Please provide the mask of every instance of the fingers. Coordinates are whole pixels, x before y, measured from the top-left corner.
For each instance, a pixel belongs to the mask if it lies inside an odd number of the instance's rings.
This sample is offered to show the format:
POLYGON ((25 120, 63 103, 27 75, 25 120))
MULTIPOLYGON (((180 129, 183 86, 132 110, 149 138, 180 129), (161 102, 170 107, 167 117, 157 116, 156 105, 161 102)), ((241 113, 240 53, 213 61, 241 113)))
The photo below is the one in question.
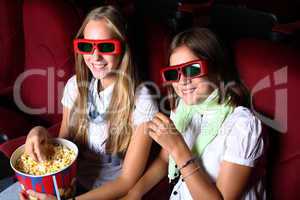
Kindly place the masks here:
POLYGON ((163 131, 164 132, 170 130, 174 128, 173 123, 168 117, 161 113, 157 113, 154 118, 150 121, 148 127, 150 132, 151 131, 158 133, 163 131))
POLYGON ((36 198, 40 200, 56 200, 56 197, 51 195, 48 195, 43 193, 39 193, 32 190, 27 190, 27 193, 31 196, 36 198))
POLYGON ((174 126, 172 120, 168 117, 161 113, 157 113, 153 119, 152 121, 158 125, 159 126, 161 126, 167 128, 172 128, 174 126))
POLYGON ((158 143, 159 143, 158 138, 158 136, 154 131, 150 130, 149 129, 149 134, 152 139, 158 143))
POLYGON ((23 191, 19 193, 19 196, 20 200, 27 200, 31 199, 28 197, 30 196, 39 200, 56 200, 56 197, 52 196, 53 195, 48 195, 43 193, 39 193, 32 190, 26 190, 28 191, 23 191))
POLYGON ((28 200, 29 199, 27 193, 24 191, 23 191, 19 193, 19 199, 22 200, 28 200))
POLYGON ((162 128, 166 126, 169 122, 169 118, 165 116, 161 113, 157 113, 153 119, 151 121, 152 126, 156 126, 158 128, 162 128))
POLYGON ((166 123, 167 124, 171 122, 170 118, 159 112, 160 113, 157 113, 155 117, 164 123, 166 123))
POLYGON ((25 147, 25 151, 31 158, 37 162, 41 162, 46 160, 45 149, 44 145, 47 143, 47 134, 44 128, 38 127, 34 127, 29 133, 26 140, 25 147))
POLYGON ((154 132, 156 132, 158 129, 158 127, 154 122, 150 121, 148 123, 148 130, 154 132))
POLYGON ((25 148, 25 153, 27 153, 33 160, 38 161, 38 159, 35 153, 34 152, 34 144, 30 141, 26 141, 25 148))
POLYGON ((157 126, 161 126, 165 124, 164 123, 159 117, 155 116, 154 117, 151 121, 153 123, 157 126))
POLYGON ((31 195, 29 196, 34 197, 40 200, 45 199, 44 197, 42 198, 41 199, 41 194, 38 193, 32 190, 27 190, 28 195, 31 195))
POLYGON ((45 147, 42 146, 44 145, 38 142, 35 143, 34 144, 34 151, 39 162, 42 162, 46 160, 46 157, 43 150, 41 149, 45 147))

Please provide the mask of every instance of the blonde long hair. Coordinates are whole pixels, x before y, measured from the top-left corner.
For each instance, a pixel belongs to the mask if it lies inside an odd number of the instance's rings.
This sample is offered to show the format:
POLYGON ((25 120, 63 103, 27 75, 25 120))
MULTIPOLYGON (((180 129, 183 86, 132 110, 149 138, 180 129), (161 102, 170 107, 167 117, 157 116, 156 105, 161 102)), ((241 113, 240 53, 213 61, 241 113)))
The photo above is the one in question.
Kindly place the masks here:
MULTIPOLYGON (((90 20, 100 20, 105 19, 114 36, 112 37, 119 39, 122 44, 122 53, 119 58, 119 65, 115 83, 110 104, 109 105, 106 119, 109 125, 108 132, 108 137, 106 141, 106 152, 114 154, 119 153, 124 154, 127 149, 132 133, 131 118, 134 102, 135 79, 131 54, 129 47, 126 41, 126 24, 122 16, 117 9, 111 6, 104 6, 92 10, 87 16, 84 21, 75 38, 83 38, 83 33, 86 26, 90 20)), ((78 144, 84 147, 87 143, 88 125, 88 91, 90 82, 92 78, 92 75, 85 63, 82 55, 78 54, 75 54, 76 78, 79 93, 74 106, 71 112, 71 116, 73 123, 70 123, 70 131, 73 137, 78 144)))

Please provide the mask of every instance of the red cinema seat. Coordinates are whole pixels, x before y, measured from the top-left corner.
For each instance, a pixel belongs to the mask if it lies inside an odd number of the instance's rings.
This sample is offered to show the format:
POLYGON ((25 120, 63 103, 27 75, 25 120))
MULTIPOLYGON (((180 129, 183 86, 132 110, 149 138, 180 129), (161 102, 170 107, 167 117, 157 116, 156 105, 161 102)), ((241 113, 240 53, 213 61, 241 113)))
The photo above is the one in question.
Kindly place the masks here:
POLYGON ((24 38, 22 26, 22 5, 23 1, 21 0, 9 1, 11 0, 2 0, 0 3, 0 97, 3 102, 3 97, 7 97, 12 91, 12 87, 15 80, 19 74, 23 71, 24 67, 24 38))
POLYGON ((260 40, 250 39, 242 39, 235 44, 235 60, 242 79, 251 91, 253 103, 253 109, 255 113, 269 129, 270 148, 268 154, 268 165, 267 169, 268 179, 268 188, 270 192, 270 199, 300 199, 299 187, 300 183, 300 143, 299 124, 300 118, 299 114, 300 110, 298 103, 299 103, 300 65, 300 50, 289 47, 283 44, 260 40))
POLYGON ((27 133, 29 128, 37 124, 49 127, 61 121, 62 107, 60 103, 63 91, 64 85, 73 72, 73 54, 72 41, 81 23, 80 17, 74 6, 66 1, 54 0, 25 0, 23 3, 23 26, 25 46, 25 61, 23 73, 19 75, 14 83, 14 103, 20 111, 10 110, 7 108, 0 107, 0 110, 4 110, 8 115, 0 115, 1 132, 7 135, 10 139, 27 133), (24 122, 17 125, 15 123, 20 121, 24 122), (22 119, 15 120, 17 117, 22 119))
MULTIPOLYGON (((147 53, 148 69, 148 78, 155 86, 158 92, 160 100, 159 104, 159 109, 163 112, 165 111, 164 106, 165 106, 164 101, 168 100, 165 98, 166 92, 164 89, 161 76, 160 75, 160 70, 164 67, 168 65, 168 51, 171 39, 171 32, 169 28, 161 22, 148 18, 143 19, 147 22, 145 26, 145 31, 146 35, 145 36, 146 39, 145 44, 147 53)), ((169 199, 169 186, 167 176, 157 185, 144 196, 143 199, 148 200, 156 199, 159 200, 169 199)), ((160 146, 154 143, 153 147, 154 151, 160 151, 160 146)), ((158 154, 151 153, 150 160, 154 160, 158 154)))

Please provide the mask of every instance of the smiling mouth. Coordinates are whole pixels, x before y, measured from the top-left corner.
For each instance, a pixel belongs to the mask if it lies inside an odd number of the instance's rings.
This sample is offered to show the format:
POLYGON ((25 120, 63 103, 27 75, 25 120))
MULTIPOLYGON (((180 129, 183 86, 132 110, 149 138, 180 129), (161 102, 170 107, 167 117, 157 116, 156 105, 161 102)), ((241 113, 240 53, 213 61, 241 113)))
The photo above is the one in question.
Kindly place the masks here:
POLYGON ((106 66, 108 64, 99 64, 101 65, 96 64, 98 65, 92 64, 93 68, 97 70, 103 70, 106 66))
POLYGON ((182 93, 185 94, 189 94, 194 92, 196 88, 190 88, 188 89, 182 89, 182 93))

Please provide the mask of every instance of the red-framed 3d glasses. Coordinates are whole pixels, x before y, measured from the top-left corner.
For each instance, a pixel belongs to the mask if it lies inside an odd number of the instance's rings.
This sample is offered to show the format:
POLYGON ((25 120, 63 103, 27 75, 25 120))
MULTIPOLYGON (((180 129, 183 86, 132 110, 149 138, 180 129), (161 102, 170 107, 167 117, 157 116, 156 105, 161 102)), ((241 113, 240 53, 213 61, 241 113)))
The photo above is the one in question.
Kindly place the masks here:
POLYGON ((74 42, 74 51, 80 54, 93 54, 95 50, 96 48, 98 53, 98 54, 109 55, 116 55, 121 53, 121 42, 117 39, 98 40, 82 39, 75 39, 74 42))
POLYGON ((208 71, 207 66, 207 62, 204 60, 195 60, 189 62, 173 66, 169 66, 161 70, 161 74, 164 82, 177 82, 180 80, 180 76, 182 75, 187 78, 195 78, 207 75, 208 71))

